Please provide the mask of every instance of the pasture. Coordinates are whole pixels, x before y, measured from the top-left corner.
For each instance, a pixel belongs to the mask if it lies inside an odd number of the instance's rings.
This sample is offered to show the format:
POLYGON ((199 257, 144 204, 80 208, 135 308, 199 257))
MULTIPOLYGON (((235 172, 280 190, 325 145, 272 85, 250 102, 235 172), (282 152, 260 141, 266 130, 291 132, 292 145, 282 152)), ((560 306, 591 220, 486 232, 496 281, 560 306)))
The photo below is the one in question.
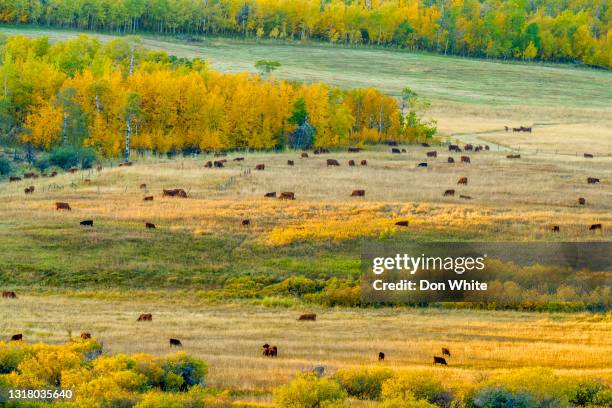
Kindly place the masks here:
POLYGON ((520 159, 508 159, 506 152, 484 151, 470 154, 471 164, 458 162, 462 153, 449 154, 447 147, 409 146, 404 154, 391 154, 388 147, 354 153, 338 152, 301 158, 299 152, 275 153, 232 153, 223 168, 204 168, 209 157, 164 159, 143 158, 131 167, 112 167, 61 174, 54 178, 29 179, 0 185, 0 244, 7 249, 0 254, 2 280, 16 286, 95 287, 111 285, 135 288, 204 286, 223 283, 228 276, 258 275, 278 278, 301 274, 316 278, 358 276, 360 245, 367 240, 389 239, 400 243, 416 240, 434 241, 493 240, 585 241, 609 239, 612 201, 609 181, 612 172, 611 157, 594 158, 522 155, 520 159), (182 188, 188 192, 188 198, 162 197, 162 189, 182 188), (263 197, 268 192, 294 192, 295 201, 263 197), (55 202, 69 202, 72 211, 55 210, 55 202), (351 197, 352 190, 365 189, 365 197, 351 197), (590 224, 603 223, 603 231, 589 231, 590 224), (327 158, 337 159, 341 166, 326 166, 327 158), (94 220, 94 227, 79 226, 81 220, 94 220), (400 219, 409 221, 408 228, 394 225, 400 219), (587 177, 596 177, 602 182, 587 185, 587 177), (430 150, 438 150, 438 158, 425 157, 430 150), (455 189, 455 196, 443 196, 446 189, 455 189), (33 184, 35 192, 26 195, 23 190, 33 184), (456 184, 461 177, 469 179, 466 185, 456 184), (256 164, 265 164, 265 170, 255 171, 256 164), (578 197, 586 198, 586 205, 578 205, 578 197), (155 224, 156 229, 145 229, 146 222, 155 224), (447 156, 455 156, 456 163, 447 163, 447 156), (428 162, 428 168, 416 167, 420 162, 428 162), (347 166, 348 160, 356 160, 357 166, 347 166), (144 196, 153 196, 154 201, 143 201, 144 196), (558 233, 551 231, 554 225, 561 227, 558 233), (367 166, 359 166, 360 160, 367 160, 367 166), (240 155, 245 161, 231 160, 240 155))
POLYGON ((297 373, 310 370, 316 365, 325 365, 329 375, 340 368, 385 366, 394 369, 426 369, 452 387, 462 388, 493 373, 527 367, 547 367, 564 376, 586 376, 612 382, 612 342, 608 334, 612 328, 609 315, 563 314, 540 314, 512 312, 394 309, 367 310, 342 309, 268 308, 239 303, 218 305, 199 303, 188 295, 175 297, 168 301, 140 298, 136 291, 120 300, 104 300, 71 296, 21 296, 15 300, 0 299, 0 333, 22 332, 28 342, 61 343, 85 330, 102 342, 108 353, 149 353, 160 356, 169 353, 168 338, 179 338, 186 352, 202 358, 210 364, 209 386, 231 389, 240 399, 268 401, 271 388, 285 383, 297 373), (442 346, 451 350, 448 367, 431 367, 432 355, 439 355, 442 346), (278 346, 279 354, 275 359, 263 357, 260 346, 265 342, 278 346), (296 317, 307 311, 317 312, 316 322, 299 322, 296 317), (138 315, 145 312, 153 314, 153 322, 135 322, 138 315), (377 360, 379 350, 387 354, 384 363, 377 360))
MULTIPOLYGON (((400 52, 392 49, 358 48, 320 44, 286 44, 274 41, 250 41, 214 38, 205 38, 193 43, 170 38, 144 37, 143 46, 153 50, 161 50, 179 57, 207 59, 214 69, 225 72, 255 72, 254 62, 261 59, 278 60, 283 66, 273 74, 276 78, 308 82, 323 82, 348 88, 372 86, 390 95, 399 96, 403 87, 409 87, 432 102, 426 115, 436 120, 441 134, 460 137, 467 142, 489 141, 516 148, 554 152, 574 153, 583 150, 609 154, 612 149, 612 107, 612 72, 558 64, 510 63, 427 54, 400 52), (532 126, 538 131, 534 138, 503 132, 503 126, 532 126)), ((2 26, 0 32, 7 35, 48 36, 52 41, 65 40, 81 33, 69 31, 2 26)), ((104 42, 111 40, 114 36, 87 32, 104 42)))

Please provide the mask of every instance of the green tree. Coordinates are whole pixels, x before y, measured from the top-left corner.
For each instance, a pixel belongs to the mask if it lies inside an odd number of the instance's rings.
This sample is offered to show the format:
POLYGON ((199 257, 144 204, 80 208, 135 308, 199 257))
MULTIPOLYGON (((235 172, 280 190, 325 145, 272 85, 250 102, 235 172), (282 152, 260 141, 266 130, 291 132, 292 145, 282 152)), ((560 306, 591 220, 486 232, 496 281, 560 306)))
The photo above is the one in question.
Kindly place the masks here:
POLYGON ((258 60, 255 64, 255 68, 259 70, 262 74, 263 75, 269 76, 270 74, 281 66, 281 63, 277 61, 273 60, 258 60))

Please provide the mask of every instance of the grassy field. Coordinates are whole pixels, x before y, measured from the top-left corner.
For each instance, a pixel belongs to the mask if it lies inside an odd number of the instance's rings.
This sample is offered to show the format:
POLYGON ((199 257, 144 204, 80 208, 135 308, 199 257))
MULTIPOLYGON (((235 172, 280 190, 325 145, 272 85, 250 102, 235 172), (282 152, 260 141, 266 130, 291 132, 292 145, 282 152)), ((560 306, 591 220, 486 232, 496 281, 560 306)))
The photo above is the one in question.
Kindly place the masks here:
MULTIPOLYGON (((383 49, 338 47, 320 44, 303 45, 264 41, 258 43, 238 40, 211 38, 198 42, 183 42, 166 38, 147 37, 144 41, 145 47, 182 57, 198 57, 207 59, 213 68, 228 72, 255 71, 254 62, 261 59, 275 59, 282 63, 282 67, 274 74, 277 78, 301 81, 322 81, 348 88, 372 86, 392 95, 398 95, 406 85, 433 102, 427 115, 437 119, 439 130, 446 135, 458 135, 465 140, 471 140, 470 136, 514 147, 536 147, 552 152, 556 150, 568 153, 576 153, 576 146, 598 153, 610 153, 612 149, 612 73, 608 71, 574 67, 566 65, 515 63, 457 58, 430 54, 416 54, 383 49), (527 139, 522 135, 502 132, 504 126, 532 125, 536 132, 527 139)), ((80 34, 75 32, 27 28, 0 27, 0 32, 9 35, 47 36, 52 40, 62 40, 80 34)), ((107 35, 86 33, 107 41, 115 37, 107 35)))
POLYGON ((0 252, 1 279, 14 285, 163 287, 211 286, 229 276, 257 275, 280 277, 300 274, 312 277, 358 276, 361 243, 382 238, 393 242, 477 240, 486 241, 560 241, 609 240, 612 203, 610 196, 611 158, 568 158, 523 155, 519 160, 507 159, 504 152, 482 152, 471 154, 472 164, 447 163, 447 152, 432 160, 427 170, 416 166, 425 159, 427 148, 413 146, 403 155, 393 155, 386 149, 353 154, 341 153, 300 159, 298 153, 270 154, 248 154, 243 162, 229 161, 224 169, 207 169, 203 166, 208 157, 166 160, 147 158, 130 167, 105 167, 101 172, 88 171, 0 185, 0 243, 6 250, 0 252), (162 188, 182 188, 190 192, 187 199, 161 197, 162 188), (265 192, 294 191, 295 201, 264 198, 265 192), (55 201, 70 202, 71 212, 55 211, 55 201), (348 159, 367 160, 368 166, 347 167, 348 159), (78 225, 82 219, 94 219, 95 225, 89 230, 78 225), (340 160, 341 167, 326 167, 328 156, 340 160), (587 230, 592 223, 604 223, 602 233, 587 230), (366 189, 366 197, 349 197, 354 189, 366 189), (597 175, 603 182, 590 186, 585 179, 597 175), (395 227, 397 220, 409 220, 410 228, 395 227), (36 193, 26 196, 22 189, 34 184, 36 193), (456 197, 443 197, 444 190, 457 189, 456 197), (157 230, 145 230, 144 222, 156 223, 157 230), (457 186, 459 177, 468 177, 467 186, 457 186), (577 197, 585 197, 588 205, 578 206, 577 197), (144 195, 154 195, 154 202, 143 202, 144 195), (267 165, 264 171, 253 170, 258 163, 267 165), (551 232, 552 225, 560 225, 560 233, 551 232), (249 227, 241 226, 244 219, 252 221, 249 227), (287 166, 287 159, 294 159, 296 166, 287 166), (459 194, 470 195, 471 200, 460 199, 459 194), (138 188, 146 182, 147 190, 138 188))
POLYGON ((168 337, 180 338, 187 352, 201 357, 210 364, 209 385, 232 390, 265 400, 270 389, 289 380, 295 373, 310 370, 317 365, 325 365, 330 374, 343 367, 386 366, 395 369, 430 369, 433 376, 442 376, 445 383, 455 386, 469 384, 492 373, 524 367, 549 367, 561 375, 586 376, 612 382, 612 342, 608 334, 612 328, 610 316, 598 315, 537 314, 514 312, 443 311, 437 310, 387 309, 382 310, 314 309, 318 314, 317 322, 297 322, 296 317, 306 310, 253 307, 237 304, 216 305, 196 304, 177 298, 168 302, 133 298, 120 301, 101 300, 56 296, 23 296, 16 300, 0 300, 0 334, 22 332, 29 342, 61 343, 83 331, 88 331, 104 343, 105 350, 110 353, 147 353, 162 355, 169 353, 168 337), (432 355, 438 354, 441 347, 449 347, 452 353, 448 367, 431 367, 432 355), (276 360, 263 357, 259 350, 265 342, 279 346, 279 356, 276 360), (154 314, 152 323, 136 323, 137 315, 145 312, 154 314), (378 351, 384 351, 387 357, 384 363, 377 362, 378 351))

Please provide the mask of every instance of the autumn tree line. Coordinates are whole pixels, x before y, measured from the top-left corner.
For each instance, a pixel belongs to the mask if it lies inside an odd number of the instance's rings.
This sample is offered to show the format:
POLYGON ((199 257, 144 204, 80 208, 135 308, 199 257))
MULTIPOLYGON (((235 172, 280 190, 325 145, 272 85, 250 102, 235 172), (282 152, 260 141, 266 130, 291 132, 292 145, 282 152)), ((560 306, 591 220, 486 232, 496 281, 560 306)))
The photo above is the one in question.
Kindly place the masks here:
POLYGON ((575 62, 604 67, 612 67, 612 12, 606 0, 395 0, 182 0, 0 0, 0 22, 37 24, 43 26, 124 33, 151 32, 165 34, 204 35, 225 35, 292 40, 316 39, 333 43, 380 45, 460 55, 493 58, 575 62))
POLYGON ((251 74, 224 74, 211 70, 204 60, 177 59, 162 52, 153 52, 141 49, 138 38, 118 39, 103 45, 95 39, 85 36, 52 44, 45 38, 32 39, 17 36, 0 39, 0 133, 5 145, 14 142, 47 149, 59 146, 89 146, 106 156, 122 155, 128 148, 149 150, 157 152, 215 150, 243 148, 262 149, 325 147, 371 144, 392 140, 414 140, 432 137, 436 128, 421 121, 411 107, 414 94, 407 93, 405 99, 396 99, 371 88, 344 90, 321 83, 305 84, 276 80, 273 75, 265 78, 251 74))

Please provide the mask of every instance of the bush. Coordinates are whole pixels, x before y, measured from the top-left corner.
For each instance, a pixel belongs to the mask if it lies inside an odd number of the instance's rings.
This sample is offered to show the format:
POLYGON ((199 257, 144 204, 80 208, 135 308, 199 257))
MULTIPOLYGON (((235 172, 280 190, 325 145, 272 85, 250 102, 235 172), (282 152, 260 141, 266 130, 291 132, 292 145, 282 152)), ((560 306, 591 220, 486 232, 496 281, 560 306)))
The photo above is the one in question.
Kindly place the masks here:
POLYGON ((521 393, 513 393, 507 390, 498 388, 483 388, 471 397, 470 405, 469 403, 468 406, 476 408, 529 408, 531 405, 531 400, 529 395, 521 393))
POLYGON ((50 163, 59 167, 65 170, 70 168, 79 166, 84 169, 91 168, 96 160, 96 154, 94 150, 86 148, 78 148, 69 146, 67 147, 58 147, 52 150, 49 157, 50 163))
POLYGON ((0 157, 0 176, 6 176, 10 174, 12 170, 12 168, 11 164, 9 160, 3 157, 0 157))
POLYGON ((376 407, 380 408, 437 408, 437 406, 428 402, 424 400, 417 400, 413 397, 411 397, 406 399, 402 398, 397 398, 384 401, 376 407))
POLYGON ((201 360, 187 356, 184 352, 180 352, 175 355, 168 357, 162 366, 164 373, 162 380, 162 389, 165 391, 185 391, 195 385, 204 385, 206 376, 208 369, 207 365, 201 360))
POLYGON ((394 376, 394 372, 390 369, 386 368, 364 368, 360 369, 342 369, 337 372, 334 378, 350 396, 360 399, 369 400, 377 400, 381 397, 382 384, 394 376))
POLYGON ((438 379, 434 378, 432 373, 427 371, 415 371, 402 373, 384 382, 382 386, 381 396, 383 400, 406 399, 413 398, 417 400, 424 400, 435 405, 445 407, 449 407, 453 399, 452 394, 446 390, 442 384, 438 379))
POLYGON ((336 406, 346 400, 347 396, 338 383, 332 380, 325 378, 319 378, 311 374, 298 377, 289 384, 277 388, 274 392, 274 398, 276 406, 283 408, 319 408, 336 406))

